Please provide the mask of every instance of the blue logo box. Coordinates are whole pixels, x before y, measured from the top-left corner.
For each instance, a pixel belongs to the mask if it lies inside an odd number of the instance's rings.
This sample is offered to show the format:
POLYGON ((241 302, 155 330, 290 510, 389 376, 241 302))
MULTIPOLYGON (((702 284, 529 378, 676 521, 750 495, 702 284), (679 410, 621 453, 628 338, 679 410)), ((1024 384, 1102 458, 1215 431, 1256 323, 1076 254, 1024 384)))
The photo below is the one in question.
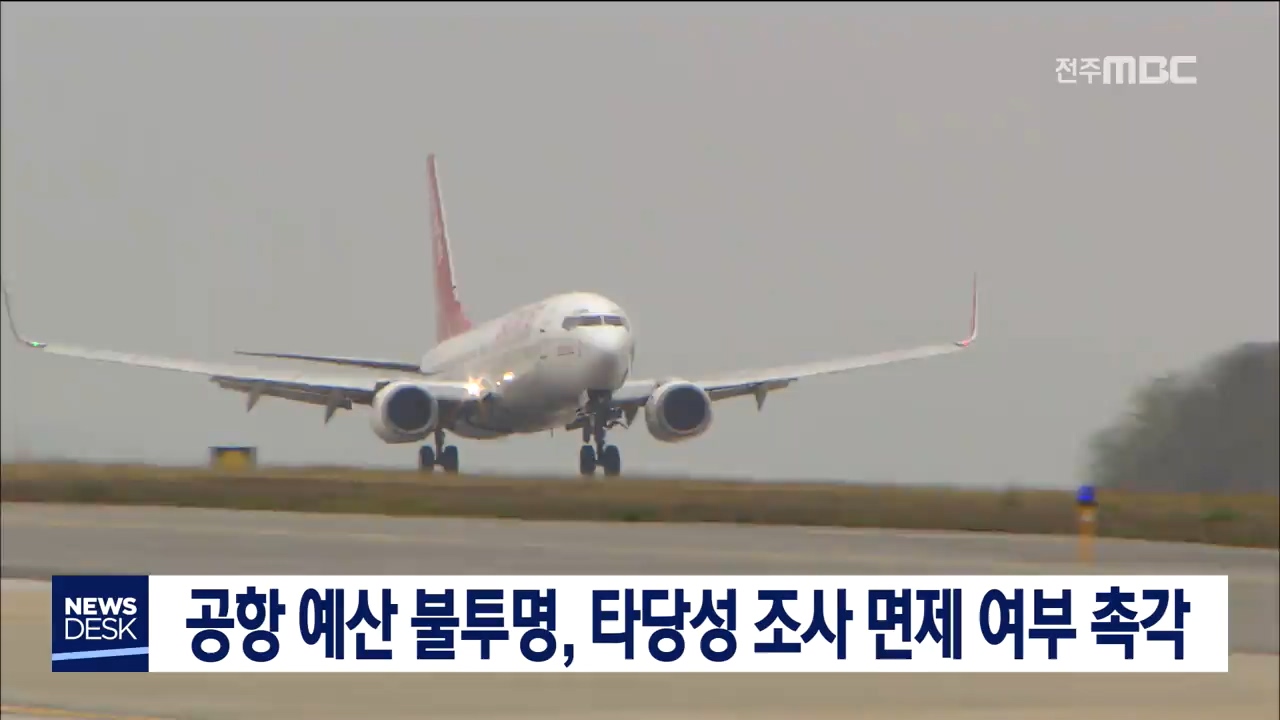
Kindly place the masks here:
POLYGON ((53 672, 149 672, 149 580, 147 576, 52 576, 51 666, 53 672))

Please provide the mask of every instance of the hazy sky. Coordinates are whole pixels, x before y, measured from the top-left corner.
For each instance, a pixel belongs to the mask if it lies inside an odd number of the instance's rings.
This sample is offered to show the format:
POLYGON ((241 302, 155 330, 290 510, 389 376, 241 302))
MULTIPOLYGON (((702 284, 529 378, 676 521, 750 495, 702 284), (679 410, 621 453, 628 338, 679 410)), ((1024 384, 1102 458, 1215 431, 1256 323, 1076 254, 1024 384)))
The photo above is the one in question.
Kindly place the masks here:
MULTIPOLYGON (((842 7, 537 7, 305 6, 86 6, 6 3, 3 10, 3 268, 24 331, 40 339, 220 360, 234 348, 418 359, 434 338, 424 155, 437 151, 463 303, 476 321, 560 290, 600 290, 626 307, 638 331, 638 374, 689 375, 889 349, 964 336, 971 270, 981 272, 981 338, 969 353, 803 381, 770 397, 762 414, 749 397, 718 403, 712 430, 696 442, 663 446, 639 426, 612 434, 630 471, 1000 486, 1068 485, 1081 479, 1089 435, 1125 410, 1129 391, 1152 375, 1187 368, 1240 341, 1277 338, 1278 56, 1276 4, 864 4, 842 7), (1113 54, 1197 55, 1196 86, 1057 85, 1054 58, 1113 54)), ((248 415, 244 397, 191 377, 26 352, 6 336, 3 349, 3 455, 204 463, 209 444, 257 444, 262 462, 415 465, 415 446, 384 446, 369 430, 367 408, 340 414, 325 427, 322 409, 266 398, 248 415)), ((464 470, 577 472, 576 433, 459 443, 464 470)))

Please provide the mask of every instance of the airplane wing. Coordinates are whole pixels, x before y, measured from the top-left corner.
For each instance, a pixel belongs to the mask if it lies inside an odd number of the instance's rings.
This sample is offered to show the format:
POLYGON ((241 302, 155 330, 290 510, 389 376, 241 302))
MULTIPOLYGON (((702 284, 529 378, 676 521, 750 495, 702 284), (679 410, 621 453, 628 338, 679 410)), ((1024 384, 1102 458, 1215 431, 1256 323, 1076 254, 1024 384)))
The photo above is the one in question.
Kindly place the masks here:
POLYGON ((204 376, 222 388, 245 393, 248 397, 248 409, 252 409, 260 397, 267 396, 326 407, 325 422, 329 421, 337 409, 351 409, 354 404, 370 405, 375 395, 384 385, 397 380, 411 379, 421 383, 444 404, 460 404, 477 399, 468 383, 425 379, 421 374, 366 367, 343 374, 323 374, 281 369, 266 369, 243 365, 208 362, 188 359, 145 355, 31 340, 20 333, 13 315, 12 302, 6 286, 2 290, 10 332, 23 346, 50 354, 125 365, 172 371, 204 376))
POLYGON ((276 353, 241 351, 237 350, 235 354, 247 356, 294 360, 368 369, 389 370, 407 373, 421 373, 420 364, 398 361, 329 356, 324 356, 289 353, 276 353))
MULTIPOLYGON (((799 379, 950 354, 967 349, 977 337, 977 276, 973 280, 970 328, 968 336, 961 340, 865 355, 753 370, 733 371, 710 377, 689 380, 704 389, 713 401, 748 395, 755 396, 758 408, 762 408, 767 393, 787 387, 799 379)), ((612 404, 631 416, 663 382, 658 380, 632 380, 613 394, 612 404)))

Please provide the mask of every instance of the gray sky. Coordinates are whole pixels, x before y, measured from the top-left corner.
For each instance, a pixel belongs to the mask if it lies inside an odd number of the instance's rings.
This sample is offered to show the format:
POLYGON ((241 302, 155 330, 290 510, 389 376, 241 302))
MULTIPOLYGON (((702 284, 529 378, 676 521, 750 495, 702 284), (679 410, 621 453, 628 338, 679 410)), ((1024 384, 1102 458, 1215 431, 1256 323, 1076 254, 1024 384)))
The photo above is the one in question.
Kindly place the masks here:
MULTIPOLYGON (((84 7, 5 3, 3 11, 3 266, 24 331, 41 339, 217 360, 234 348, 417 359, 433 338, 424 155, 437 151, 463 301, 476 321, 559 290, 599 290, 627 307, 638 329, 638 373, 693 375, 958 338, 966 331, 970 271, 982 275, 981 340, 966 354, 803 381, 770 397, 762 414, 749 398, 718 403, 711 431, 695 442, 663 446, 640 427, 612 434, 630 471, 943 484, 1061 486, 1080 480, 1088 436, 1125 409, 1129 391, 1152 375, 1186 368, 1240 341, 1277 338, 1277 52, 1276 4, 862 5, 831 9, 559 8, 528 10, 399 7, 84 7), (1197 55, 1197 86, 1057 85, 1054 58, 1126 54, 1197 55)), ((262 462, 414 465, 415 446, 385 446, 369 431, 367 410, 340 414, 325 427, 322 409, 266 399, 247 415, 243 398, 193 377, 38 355, 3 340, 3 455, 204 463, 209 444, 257 444, 262 462)), ((576 472, 576 434, 459 443, 464 470, 576 472)))

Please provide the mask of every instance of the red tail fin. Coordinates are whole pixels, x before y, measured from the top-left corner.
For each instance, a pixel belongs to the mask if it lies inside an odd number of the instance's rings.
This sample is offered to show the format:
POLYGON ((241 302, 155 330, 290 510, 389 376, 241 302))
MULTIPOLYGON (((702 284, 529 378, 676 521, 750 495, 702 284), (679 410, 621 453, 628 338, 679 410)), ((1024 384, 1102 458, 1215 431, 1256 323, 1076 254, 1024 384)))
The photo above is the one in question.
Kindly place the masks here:
POLYGON ((443 342, 470 329, 472 325, 466 315, 458 298, 454 275, 449 242, 446 229, 445 216, 434 154, 429 154, 428 159, 428 170, 430 193, 433 245, 434 287, 437 319, 436 320, 437 342, 443 342))

